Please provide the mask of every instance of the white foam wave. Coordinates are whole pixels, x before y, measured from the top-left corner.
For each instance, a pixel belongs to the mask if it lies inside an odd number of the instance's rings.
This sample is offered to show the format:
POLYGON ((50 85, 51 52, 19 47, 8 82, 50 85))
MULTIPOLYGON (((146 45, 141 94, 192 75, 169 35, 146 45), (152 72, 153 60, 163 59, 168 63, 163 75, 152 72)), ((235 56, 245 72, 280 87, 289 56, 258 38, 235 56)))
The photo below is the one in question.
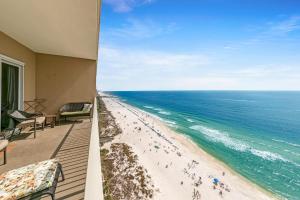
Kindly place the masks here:
POLYGON ((165 122, 169 124, 176 125, 176 122, 168 120, 162 120, 165 122))
POLYGON ((214 142, 218 142, 222 143, 228 147, 235 150, 242 151, 246 151, 249 147, 245 144, 244 143, 234 139, 229 136, 228 133, 219 131, 220 130, 211 129, 204 126, 199 125, 195 125, 190 127, 191 129, 199 131, 205 135, 208 139, 214 142))
POLYGON ((166 111, 159 111, 158 113, 165 115, 171 115, 171 113, 166 111))
POLYGON ((152 117, 162 121, 164 120, 160 117, 151 113, 146 113, 152 117))
POLYGON ((179 127, 175 124, 171 124, 167 123, 167 125, 170 127, 172 127, 176 129, 179 127))
POLYGON ((221 131, 209 128, 199 125, 194 125, 196 126, 192 126, 189 128, 195 130, 199 131, 206 136, 206 138, 210 140, 210 141, 222 143, 229 148, 239 151, 244 152, 249 152, 255 155, 264 159, 272 161, 279 160, 286 162, 288 162, 288 160, 287 160, 280 155, 278 154, 267 151, 259 150, 251 147, 247 144, 237 139, 230 137, 228 133, 224 131, 221 131))
POLYGON ((144 106, 143 107, 157 111, 163 111, 163 109, 154 107, 152 106, 146 106, 148 105, 144 106))
POLYGON ((152 116, 152 117, 157 119, 161 121, 166 123, 166 125, 177 129, 178 127, 176 122, 169 120, 164 119, 156 115, 150 113, 149 115, 152 116))
POLYGON ((300 168, 300 164, 293 162, 291 162, 291 163, 300 168))
POLYGON ((153 109, 153 107, 151 106, 142 106, 149 109, 153 109))
POLYGON ((157 111, 158 111, 158 113, 165 115, 171 115, 171 113, 163 110, 163 109, 150 106, 143 106, 143 107, 157 111))
POLYGON ((254 149, 250 149, 250 152, 255 155, 263 158, 264 159, 272 161, 279 160, 281 160, 287 162, 289 161, 287 160, 280 155, 278 154, 267 151, 265 151, 254 149))
POLYGON ((195 122, 195 121, 189 118, 186 118, 187 121, 192 123, 195 122))
POLYGON ((295 147, 300 147, 300 145, 298 144, 296 144, 288 142, 281 140, 275 139, 271 139, 274 141, 287 144, 295 147))

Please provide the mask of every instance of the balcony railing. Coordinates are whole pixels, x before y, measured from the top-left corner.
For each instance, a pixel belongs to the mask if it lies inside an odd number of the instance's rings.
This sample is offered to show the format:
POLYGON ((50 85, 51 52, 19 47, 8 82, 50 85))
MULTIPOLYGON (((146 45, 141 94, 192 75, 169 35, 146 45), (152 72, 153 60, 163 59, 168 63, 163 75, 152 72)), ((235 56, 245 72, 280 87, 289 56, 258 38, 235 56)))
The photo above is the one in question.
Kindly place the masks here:
POLYGON ((100 148, 99 135, 98 118, 97 99, 96 97, 94 101, 93 114, 93 118, 91 132, 89 151, 88 163, 86 180, 85 189, 85 200, 102 200, 104 199, 103 195, 102 176, 101 167, 100 148))

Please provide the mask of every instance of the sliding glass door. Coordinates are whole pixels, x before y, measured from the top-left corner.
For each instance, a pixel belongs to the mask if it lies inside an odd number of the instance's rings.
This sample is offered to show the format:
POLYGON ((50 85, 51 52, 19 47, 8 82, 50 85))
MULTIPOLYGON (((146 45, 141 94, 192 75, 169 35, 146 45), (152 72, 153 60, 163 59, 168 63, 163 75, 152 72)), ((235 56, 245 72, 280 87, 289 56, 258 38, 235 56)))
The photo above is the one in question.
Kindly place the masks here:
POLYGON ((23 100, 23 67, 18 64, 7 60, 2 58, 0 64, 1 72, 0 70, 1 76, 1 94, 0 92, 1 98, 0 97, 1 103, 1 131, 9 126, 9 119, 7 116, 7 111, 10 110, 15 110, 20 109, 22 108, 23 100))

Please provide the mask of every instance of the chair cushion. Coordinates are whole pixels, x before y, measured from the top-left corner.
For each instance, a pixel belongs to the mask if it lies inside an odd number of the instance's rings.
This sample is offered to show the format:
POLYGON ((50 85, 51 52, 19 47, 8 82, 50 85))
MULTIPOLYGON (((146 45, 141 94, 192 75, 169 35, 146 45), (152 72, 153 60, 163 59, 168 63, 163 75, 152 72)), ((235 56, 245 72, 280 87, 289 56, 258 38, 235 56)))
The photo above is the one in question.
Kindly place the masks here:
POLYGON ((84 112, 90 112, 91 108, 92 108, 92 104, 84 104, 84 106, 82 110, 84 112))
MULTIPOLYGON (((39 125, 44 123, 45 121, 45 117, 41 116, 43 117, 37 117, 36 120, 36 124, 38 124, 39 125)), ((34 121, 35 120, 30 120, 32 119, 28 120, 27 120, 20 123, 19 126, 22 125, 33 125, 34 121)))
POLYGON ((0 151, 7 147, 8 145, 8 140, 0 140, 0 151))
POLYGON ((64 112, 59 115, 63 116, 67 116, 78 115, 85 115, 91 113, 89 112, 77 111, 75 112, 64 112))
POLYGON ((39 124, 43 124, 45 121, 46 117, 42 116, 41 117, 37 117, 36 119, 36 123, 39 124))
POLYGON ((34 125, 34 120, 25 120, 27 121, 23 121, 16 126, 18 127, 22 127, 27 126, 25 127, 30 126, 34 125))
POLYGON ((50 159, 52 160, 48 160, 33 164, 6 172, 0 175, 0 200, 13 200, 21 198, 39 192, 52 186, 57 168, 58 164, 58 160, 54 159, 50 159))
POLYGON ((16 110, 11 113, 10 114, 11 116, 17 119, 22 120, 26 120, 27 118, 27 117, 23 115, 20 111, 16 110))

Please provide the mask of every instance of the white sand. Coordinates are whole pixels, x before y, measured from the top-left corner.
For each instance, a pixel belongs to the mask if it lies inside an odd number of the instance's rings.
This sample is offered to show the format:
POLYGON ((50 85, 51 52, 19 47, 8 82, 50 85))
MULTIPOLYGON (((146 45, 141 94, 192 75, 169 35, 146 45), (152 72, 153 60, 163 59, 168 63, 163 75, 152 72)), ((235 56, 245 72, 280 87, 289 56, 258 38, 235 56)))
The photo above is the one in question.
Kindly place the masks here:
POLYGON ((274 197, 231 170, 224 164, 205 152, 184 136, 173 131, 158 119, 145 112, 121 102, 115 98, 102 98, 107 108, 116 119, 116 123, 119 125, 123 132, 115 138, 113 142, 120 142, 128 144, 138 156, 139 162, 148 172, 154 184, 155 190, 153 199, 164 200, 171 200, 222 199, 238 200, 255 199, 273 199, 274 197), (222 198, 219 193, 221 189, 219 184, 214 190, 213 177, 218 179, 224 184, 224 188, 229 188, 230 192, 226 191, 222 188, 222 198), (202 184, 195 185, 199 180, 200 176, 202 184), (225 172, 224 176, 221 174, 225 172))

